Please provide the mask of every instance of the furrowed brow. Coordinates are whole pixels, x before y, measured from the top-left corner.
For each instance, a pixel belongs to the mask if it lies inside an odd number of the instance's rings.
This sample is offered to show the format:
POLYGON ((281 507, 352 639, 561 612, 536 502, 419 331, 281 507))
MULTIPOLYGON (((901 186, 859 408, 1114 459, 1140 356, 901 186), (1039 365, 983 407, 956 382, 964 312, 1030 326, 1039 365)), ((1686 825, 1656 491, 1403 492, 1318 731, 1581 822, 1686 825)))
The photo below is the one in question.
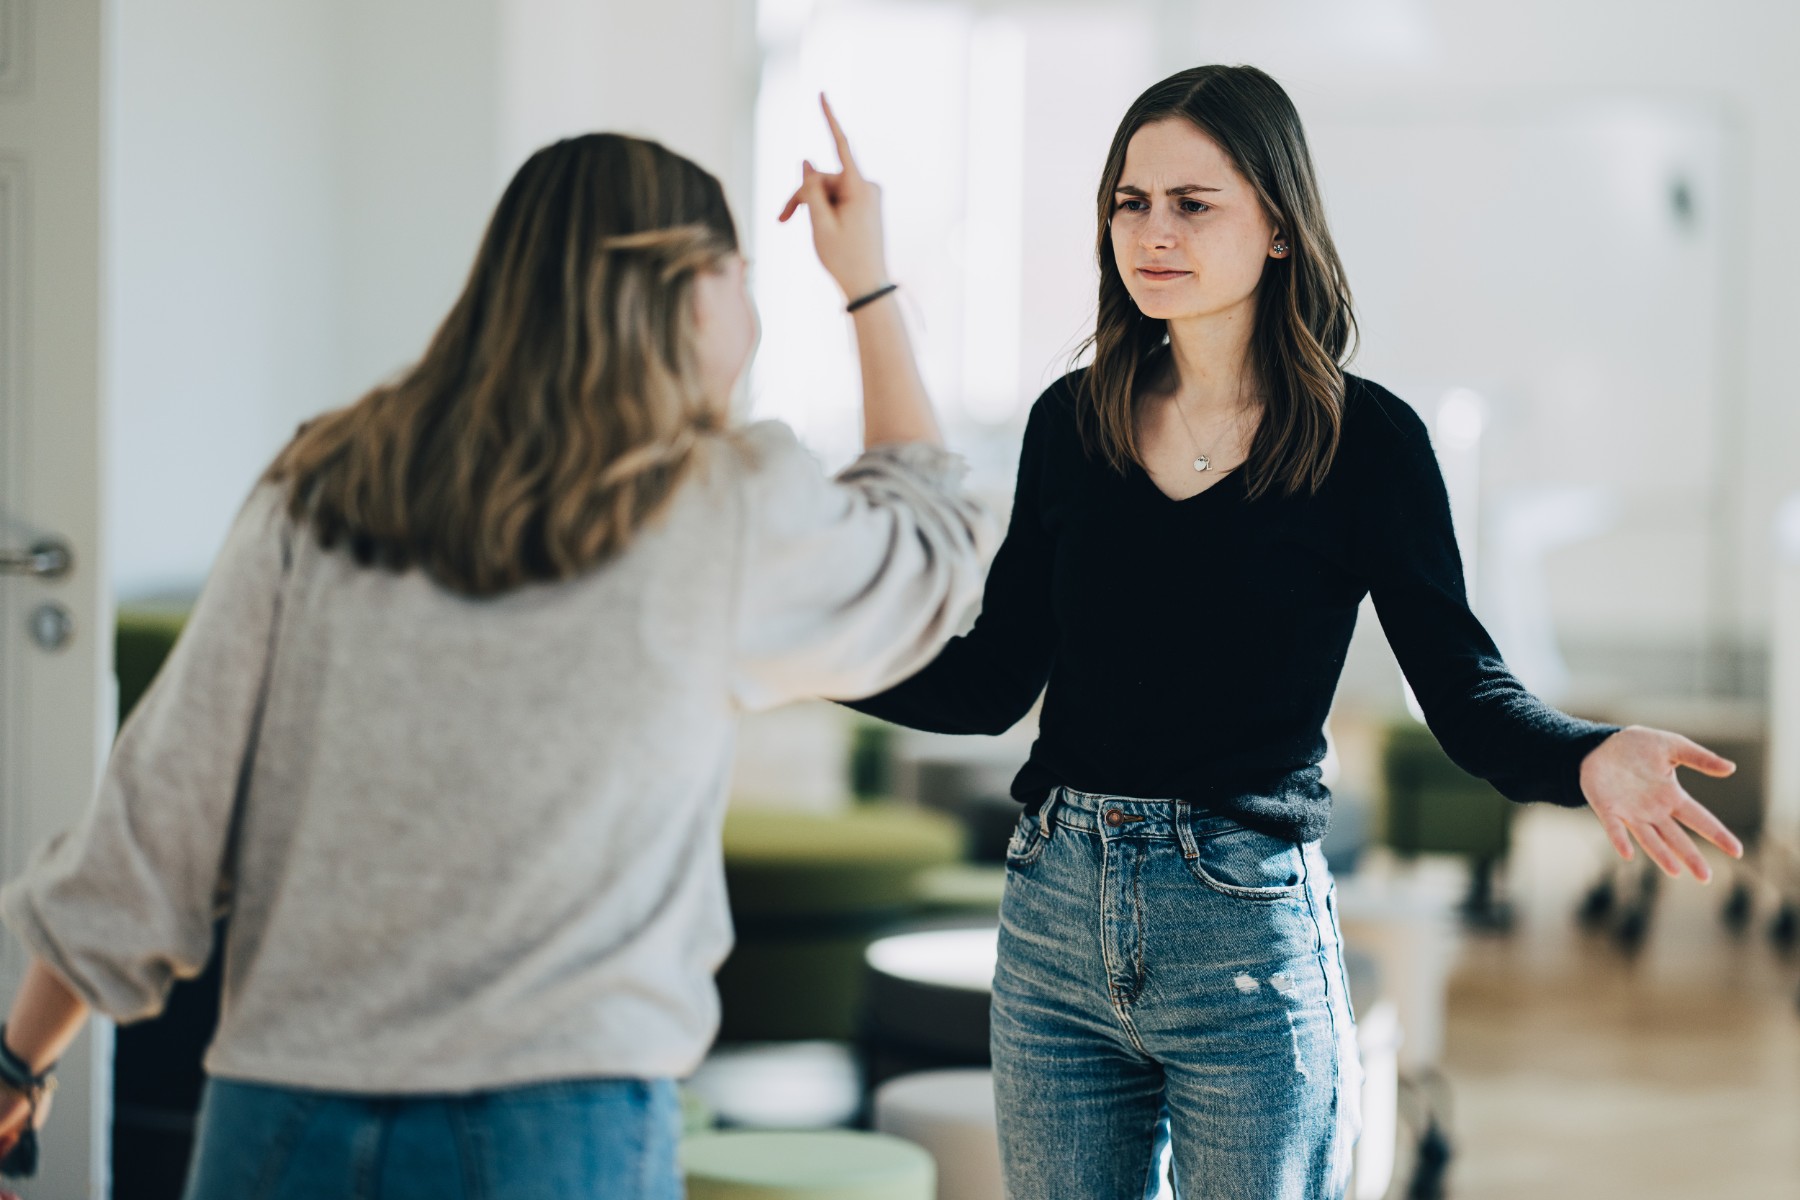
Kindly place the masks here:
MULTIPOLYGON (((1215 186, 1188 184, 1167 189, 1166 194, 1172 196, 1181 196, 1198 192, 1217 193, 1225 190, 1215 186)), ((1130 184, 1121 184, 1114 189, 1115 194, 1128 195, 1147 199, 1149 193, 1143 189, 1130 184)))

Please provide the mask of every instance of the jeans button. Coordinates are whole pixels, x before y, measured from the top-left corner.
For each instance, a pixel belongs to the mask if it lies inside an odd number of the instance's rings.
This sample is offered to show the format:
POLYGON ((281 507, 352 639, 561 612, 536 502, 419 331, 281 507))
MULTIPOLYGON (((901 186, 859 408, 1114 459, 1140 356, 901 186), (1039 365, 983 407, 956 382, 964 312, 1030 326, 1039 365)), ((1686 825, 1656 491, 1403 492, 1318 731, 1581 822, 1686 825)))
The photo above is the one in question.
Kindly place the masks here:
POLYGON ((1105 819, 1108 825, 1116 828, 1122 824, 1124 818, 1121 812, 1116 809, 1108 809, 1105 819))

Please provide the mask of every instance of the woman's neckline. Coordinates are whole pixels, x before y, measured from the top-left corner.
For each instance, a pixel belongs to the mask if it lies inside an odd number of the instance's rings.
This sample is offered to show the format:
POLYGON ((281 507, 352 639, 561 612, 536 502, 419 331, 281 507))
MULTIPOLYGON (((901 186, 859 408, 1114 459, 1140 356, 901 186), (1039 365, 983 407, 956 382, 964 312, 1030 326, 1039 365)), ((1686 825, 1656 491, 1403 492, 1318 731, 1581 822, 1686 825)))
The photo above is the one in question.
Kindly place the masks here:
POLYGON ((1243 472, 1243 464, 1220 473, 1219 480, 1204 489, 1184 497, 1171 496, 1161 488, 1143 465, 1134 459, 1130 467, 1131 473, 1137 477, 1152 496, 1164 504, 1178 507, 1198 504, 1214 493, 1229 488, 1235 488, 1243 472))

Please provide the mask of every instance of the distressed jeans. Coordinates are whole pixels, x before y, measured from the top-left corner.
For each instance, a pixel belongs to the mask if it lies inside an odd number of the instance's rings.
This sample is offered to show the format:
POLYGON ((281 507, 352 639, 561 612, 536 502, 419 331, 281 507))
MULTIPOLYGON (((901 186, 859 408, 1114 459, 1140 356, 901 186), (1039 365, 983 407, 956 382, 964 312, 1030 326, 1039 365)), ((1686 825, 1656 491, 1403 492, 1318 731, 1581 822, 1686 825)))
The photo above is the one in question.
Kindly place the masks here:
POLYGON ((207 1085, 186 1200, 579 1200, 677 1200, 683 1191, 676 1160, 681 1121, 675 1086, 671 1080, 603 1079, 557 1081, 454 1096, 362 1096, 213 1079, 207 1085))
POLYGON ((1035 814, 1023 814, 1009 846, 990 1034, 1007 1195, 1015 1200, 1132 1200, 1157 1194, 1157 1162, 1171 1149, 1177 1196, 1187 1200, 1339 1200, 1348 1184, 1351 1148, 1360 1128, 1360 1071, 1329 870, 1317 844, 1289 842, 1180 802, 1095 795, 1058 787, 1035 814))

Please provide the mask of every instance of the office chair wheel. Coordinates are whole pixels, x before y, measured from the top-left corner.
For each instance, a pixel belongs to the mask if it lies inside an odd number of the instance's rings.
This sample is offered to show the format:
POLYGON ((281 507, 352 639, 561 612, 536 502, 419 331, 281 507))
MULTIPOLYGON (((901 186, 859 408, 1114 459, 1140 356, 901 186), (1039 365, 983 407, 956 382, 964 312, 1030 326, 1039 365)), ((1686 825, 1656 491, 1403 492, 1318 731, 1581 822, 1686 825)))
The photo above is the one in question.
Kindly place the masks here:
POLYGON ((1751 918, 1753 909, 1753 896, 1750 887, 1741 881, 1734 884, 1721 910, 1721 921, 1733 934, 1742 934, 1747 928, 1751 918))
POLYGON ((1577 911, 1578 922, 1591 928, 1602 925, 1613 911, 1617 898, 1612 878, 1608 874, 1589 889, 1577 911))
POLYGON ((1614 935, 1620 947, 1629 954, 1634 954, 1640 951, 1647 937, 1650 921, 1650 912, 1644 908, 1633 908, 1625 913, 1615 928, 1614 935))
POLYGON ((1800 905, 1792 901, 1785 901, 1781 905, 1769 926, 1769 938, 1780 950, 1792 952, 1800 940, 1800 905))

